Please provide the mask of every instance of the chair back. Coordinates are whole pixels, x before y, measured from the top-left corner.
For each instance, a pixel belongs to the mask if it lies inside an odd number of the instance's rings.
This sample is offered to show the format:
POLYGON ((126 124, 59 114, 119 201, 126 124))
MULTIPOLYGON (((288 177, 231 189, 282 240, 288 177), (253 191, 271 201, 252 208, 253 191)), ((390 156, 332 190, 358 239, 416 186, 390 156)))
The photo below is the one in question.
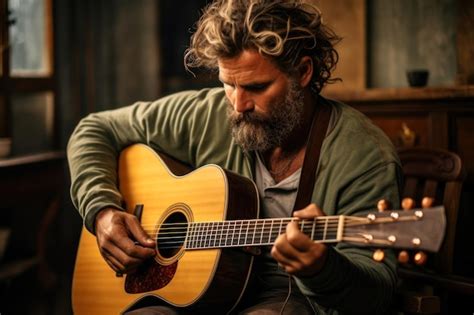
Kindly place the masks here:
POLYGON ((435 255, 434 267, 438 272, 451 273, 453 266, 453 258, 456 227, 462 184, 466 176, 460 157, 455 153, 439 149, 415 147, 399 149, 398 153, 402 164, 405 179, 402 198, 409 197, 420 203, 423 197, 429 197, 434 198, 434 205, 444 205, 446 211, 447 227, 444 241, 439 253, 435 255))

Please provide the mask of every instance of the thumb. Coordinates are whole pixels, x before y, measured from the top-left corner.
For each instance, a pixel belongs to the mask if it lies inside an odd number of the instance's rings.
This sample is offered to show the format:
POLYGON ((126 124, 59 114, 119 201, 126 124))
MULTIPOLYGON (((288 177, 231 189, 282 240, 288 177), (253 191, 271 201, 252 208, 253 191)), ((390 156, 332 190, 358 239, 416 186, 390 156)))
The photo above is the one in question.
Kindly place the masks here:
POLYGON ((155 244, 154 240, 150 238, 150 237, 143 229, 138 220, 135 216, 131 219, 126 221, 127 223, 128 229, 132 235, 133 237, 141 246, 153 248, 155 244))
POLYGON ((301 219, 311 219, 315 217, 321 216, 325 216, 326 214, 316 205, 312 203, 313 204, 310 204, 304 208, 293 213, 294 215, 295 216, 301 219))

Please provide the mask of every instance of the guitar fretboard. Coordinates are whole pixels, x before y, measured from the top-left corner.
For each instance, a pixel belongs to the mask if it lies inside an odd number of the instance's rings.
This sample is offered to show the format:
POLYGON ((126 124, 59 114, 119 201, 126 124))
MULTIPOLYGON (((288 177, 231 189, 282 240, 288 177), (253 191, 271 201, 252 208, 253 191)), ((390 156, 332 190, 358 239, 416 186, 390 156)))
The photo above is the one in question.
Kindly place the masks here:
POLYGON ((284 233, 288 223, 295 221, 302 232, 309 236, 312 240, 322 242, 337 242, 339 228, 342 223, 339 216, 328 216, 309 220, 297 220, 293 218, 264 219, 209 222, 195 222, 183 225, 179 224, 167 227, 168 241, 171 247, 173 243, 178 244, 184 244, 186 249, 198 249, 215 248, 272 245, 279 235, 284 233))

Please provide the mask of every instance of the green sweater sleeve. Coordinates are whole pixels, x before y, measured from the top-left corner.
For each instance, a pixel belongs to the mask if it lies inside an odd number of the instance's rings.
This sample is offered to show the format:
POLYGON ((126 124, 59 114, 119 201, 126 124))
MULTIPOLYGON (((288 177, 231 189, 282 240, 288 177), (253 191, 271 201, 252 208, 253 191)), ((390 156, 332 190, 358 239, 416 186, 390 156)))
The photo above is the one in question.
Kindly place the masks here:
POLYGON ((122 200, 117 188, 117 160, 121 150, 134 143, 144 143, 154 149, 170 154, 179 160, 190 165, 198 166, 211 162, 223 165, 228 151, 221 148, 229 148, 231 137, 227 135, 220 122, 225 115, 225 106, 222 106, 223 93, 219 88, 201 91, 183 92, 149 103, 139 103, 119 109, 92 114, 82 119, 74 131, 68 143, 68 156, 71 178, 71 195, 73 203, 83 217, 85 226, 89 231, 94 232, 94 222, 97 212, 106 207, 121 208, 122 200))
MULTIPOLYGON (((372 258, 373 249, 359 248, 346 244, 341 243, 335 247, 330 247, 325 267, 317 276, 309 278, 297 278, 296 282, 303 293, 319 305, 338 311, 343 314, 361 313, 366 314, 384 314, 391 304, 397 279, 395 269, 395 256, 392 250, 385 250, 385 259, 381 262, 375 262, 372 258)), ((393 202, 398 200, 398 190, 396 178, 398 178, 398 164, 390 163, 378 167, 368 172, 358 180, 344 190, 344 195, 358 198, 346 206, 360 207, 361 204, 375 205, 371 208, 374 209, 377 201, 383 197, 393 202)))

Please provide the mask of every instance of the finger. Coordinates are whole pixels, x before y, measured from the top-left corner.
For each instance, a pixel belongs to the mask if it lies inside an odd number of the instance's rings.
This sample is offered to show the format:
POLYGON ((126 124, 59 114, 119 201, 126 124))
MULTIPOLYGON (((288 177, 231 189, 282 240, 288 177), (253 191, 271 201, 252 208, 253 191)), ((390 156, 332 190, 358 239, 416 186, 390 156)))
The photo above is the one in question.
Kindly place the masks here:
POLYGON ((288 260, 299 260, 303 254, 288 241, 288 236, 285 232, 285 234, 280 235, 277 239, 274 244, 273 249, 283 256, 288 260))
POLYGON ((102 249, 102 255, 104 259, 111 268, 116 272, 118 272, 123 273, 126 268, 114 257, 113 256, 109 251, 104 249, 103 251, 102 249))
POLYGON ((155 243, 154 241, 144 230, 136 217, 131 217, 126 219, 126 222, 128 229, 135 240, 139 242, 143 247, 154 248, 156 244, 155 243))
POLYGON ((289 267, 290 267, 294 268, 292 260, 289 259, 280 253, 280 252, 272 250, 271 254, 273 258, 277 261, 278 265, 284 270, 287 271, 289 267))
POLYGON ((142 263, 145 259, 131 256, 118 247, 114 247, 110 249, 108 249, 109 254, 110 254, 109 258, 112 257, 118 262, 118 266, 120 266, 124 272, 131 269, 136 267, 142 263))
MULTIPOLYGON (((284 267, 289 266, 294 264, 294 260, 297 256, 297 254, 294 250, 294 249, 289 248, 287 243, 284 241, 279 240, 278 244, 276 241, 271 251, 271 255, 278 263, 284 267)), ((284 235, 279 236, 284 238, 284 235)))
POLYGON ((308 236, 301 232, 297 223, 298 222, 291 222, 287 225, 286 230, 286 237, 287 241, 295 250, 300 252, 304 252, 309 250, 313 244, 313 242, 308 236))
POLYGON ((130 260, 136 259, 141 261, 154 256, 156 254, 154 249, 141 246, 141 244, 137 244, 131 239, 127 235, 113 239, 110 239, 115 246, 114 247, 119 250, 113 250, 117 257, 123 262, 130 260))
POLYGON ((308 206, 300 210, 296 211, 294 211, 293 215, 299 218, 304 219, 311 219, 318 216, 325 216, 325 214, 317 205, 313 204, 309 204, 308 206))

